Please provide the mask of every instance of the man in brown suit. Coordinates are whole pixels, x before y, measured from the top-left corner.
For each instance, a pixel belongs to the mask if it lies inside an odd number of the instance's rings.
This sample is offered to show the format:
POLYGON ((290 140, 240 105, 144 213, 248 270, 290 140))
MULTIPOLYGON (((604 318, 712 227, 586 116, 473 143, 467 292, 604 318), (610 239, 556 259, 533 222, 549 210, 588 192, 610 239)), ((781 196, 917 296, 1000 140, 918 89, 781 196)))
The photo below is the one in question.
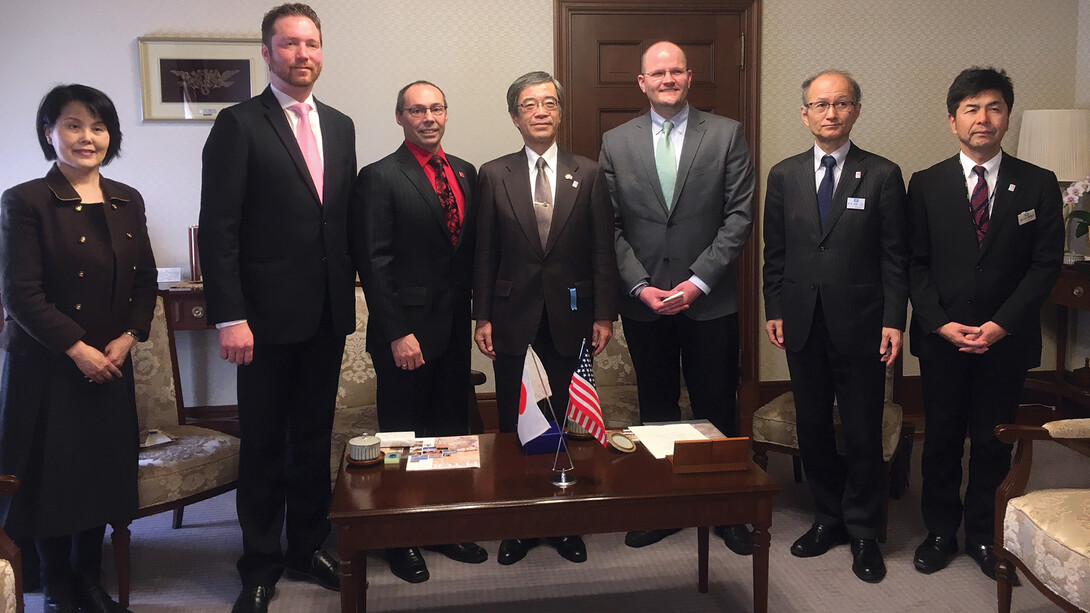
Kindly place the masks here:
MULTIPOLYGON (((508 433, 516 430, 521 378, 527 347, 531 345, 542 360, 553 393, 552 405, 566 412, 568 387, 583 340, 599 354, 609 341, 616 312, 616 261, 614 248, 612 209, 604 177, 594 161, 559 150, 556 141, 564 104, 564 89, 549 73, 531 72, 517 79, 507 91, 508 111, 523 137, 525 148, 482 165, 479 175, 479 215, 474 277, 475 342, 482 353, 493 359, 500 430, 508 433)), ((585 547, 580 536, 552 539, 560 554, 573 563, 586 560, 585 547)), ((504 540, 497 559, 502 564, 513 564, 523 557, 536 540, 504 540)))

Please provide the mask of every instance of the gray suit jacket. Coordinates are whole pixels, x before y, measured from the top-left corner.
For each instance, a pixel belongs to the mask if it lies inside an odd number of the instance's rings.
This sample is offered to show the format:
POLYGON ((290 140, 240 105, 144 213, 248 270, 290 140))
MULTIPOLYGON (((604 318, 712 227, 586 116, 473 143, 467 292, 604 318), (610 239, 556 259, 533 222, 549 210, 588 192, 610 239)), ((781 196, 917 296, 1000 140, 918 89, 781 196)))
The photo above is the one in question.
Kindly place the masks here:
POLYGON ((658 317, 629 292, 642 281, 661 289, 670 289, 694 274, 710 287, 710 293, 695 300, 684 314, 696 320, 711 320, 737 312, 737 284, 733 263, 740 255, 751 231, 754 172, 751 156, 740 123, 690 107, 672 205, 668 211, 656 170, 649 112, 605 133, 600 158, 612 199, 615 219, 615 235, 621 294, 618 305, 621 315, 640 321, 652 321, 658 317))
POLYGON ((820 223, 816 193, 813 148, 778 163, 769 172, 764 215, 764 294, 767 319, 784 319, 784 343, 790 351, 801 351, 809 335, 816 304, 820 296, 826 323, 832 342, 843 353, 859 356, 878 354, 883 326, 904 330, 908 292, 908 266, 905 230, 905 189, 899 166, 888 160, 855 147, 854 143, 849 147, 824 230, 820 223), (847 208, 848 198, 862 199, 847 208))

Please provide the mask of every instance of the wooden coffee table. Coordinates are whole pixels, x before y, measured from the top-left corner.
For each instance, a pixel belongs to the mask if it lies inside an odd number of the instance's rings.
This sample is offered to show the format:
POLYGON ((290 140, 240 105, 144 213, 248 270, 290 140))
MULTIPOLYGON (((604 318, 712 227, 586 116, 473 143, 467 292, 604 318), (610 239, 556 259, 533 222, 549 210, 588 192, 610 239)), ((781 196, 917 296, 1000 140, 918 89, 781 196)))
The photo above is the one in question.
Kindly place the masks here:
POLYGON ((772 514, 772 498, 780 489, 770 476, 751 462, 747 471, 674 475, 667 460, 657 460, 641 445, 634 453, 626 454, 604 448, 594 440, 569 442, 578 482, 563 490, 550 484, 553 454, 523 455, 514 434, 480 434, 480 469, 407 472, 404 466, 353 468, 342 462, 333 493, 330 518, 336 530, 340 558, 342 612, 366 612, 366 551, 394 547, 682 527, 698 527, 698 590, 708 592, 708 525, 753 524, 753 578, 754 612, 767 611, 769 530, 772 514))

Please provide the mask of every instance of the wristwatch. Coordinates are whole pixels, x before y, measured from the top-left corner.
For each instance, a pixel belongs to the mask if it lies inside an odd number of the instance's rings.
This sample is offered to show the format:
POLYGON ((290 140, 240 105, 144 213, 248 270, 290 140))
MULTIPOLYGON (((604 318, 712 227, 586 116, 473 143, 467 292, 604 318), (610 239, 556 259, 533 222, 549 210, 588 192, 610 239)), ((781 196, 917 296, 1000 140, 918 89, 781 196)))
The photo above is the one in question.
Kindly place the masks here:
POLYGON ((131 336, 134 340, 138 342, 140 341, 140 337, 139 336, 138 331, 137 331, 133 329, 130 329, 123 332, 127 335, 131 336))

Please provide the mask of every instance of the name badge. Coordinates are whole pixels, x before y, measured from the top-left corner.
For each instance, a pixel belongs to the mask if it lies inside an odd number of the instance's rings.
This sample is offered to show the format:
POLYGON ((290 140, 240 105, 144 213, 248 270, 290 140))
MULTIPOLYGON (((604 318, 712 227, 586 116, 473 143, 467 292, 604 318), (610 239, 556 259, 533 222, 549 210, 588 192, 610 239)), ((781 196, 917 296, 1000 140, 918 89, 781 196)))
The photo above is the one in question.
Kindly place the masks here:
POLYGON ((569 288, 570 302, 570 308, 572 311, 576 311, 578 307, 577 304, 577 292, 576 288, 569 288))
POLYGON ((865 210, 865 198, 847 198, 847 209, 856 210, 865 210))
POLYGON ((1030 210, 1019 213, 1017 217, 1018 223, 1020 226, 1033 221, 1036 220, 1035 209, 1030 209, 1030 210))

